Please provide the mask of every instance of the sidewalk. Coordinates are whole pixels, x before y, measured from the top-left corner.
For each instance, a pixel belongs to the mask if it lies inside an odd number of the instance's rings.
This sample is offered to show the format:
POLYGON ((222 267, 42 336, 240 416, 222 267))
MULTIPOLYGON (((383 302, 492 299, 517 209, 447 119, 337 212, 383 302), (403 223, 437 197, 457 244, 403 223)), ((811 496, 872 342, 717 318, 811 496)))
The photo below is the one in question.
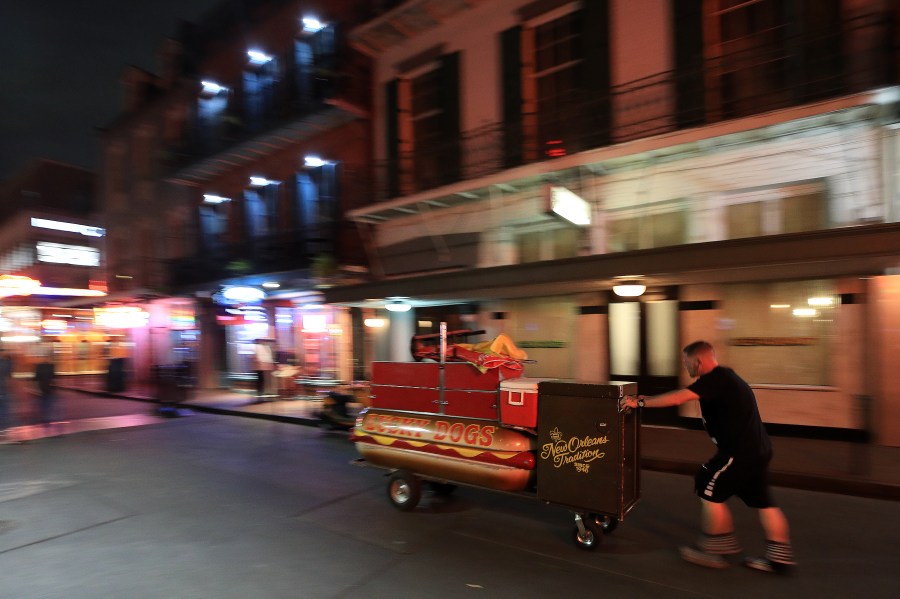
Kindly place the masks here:
MULTIPOLYGON (((900 501, 900 448, 878 446, 864 443, 772 436, 775 454, 771 469, 772 482, 775 486, 900 501)), ((211 413, 248 417, 315 426, 319 423, 317 415, 323 401, 306 399, 279 399, 256 404, 253 395, 227 390, 195 390, 176 407, 211 413)), ((704 431, 652 426, 644 426, 641 431, 642 468, 649 470, 693 475, 698 465, 710 457, 713 452, 713 446, 704 431)), ((79 386, 67 386, 65 389, 93 394, 156 403, 156 389, 134 385, 123 393, 111 393, 86 381, 79 386)))

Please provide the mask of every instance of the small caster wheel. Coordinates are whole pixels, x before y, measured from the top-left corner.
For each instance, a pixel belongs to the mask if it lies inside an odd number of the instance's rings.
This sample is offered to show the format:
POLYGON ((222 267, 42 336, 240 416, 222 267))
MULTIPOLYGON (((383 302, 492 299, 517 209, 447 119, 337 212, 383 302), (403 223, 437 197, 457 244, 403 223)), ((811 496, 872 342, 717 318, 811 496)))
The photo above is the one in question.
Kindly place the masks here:
POLYGON ((417 505, 421 497, 421 481, 413 474, 405 470, 399 470, 391 475, 387 487, 387 494, 390 501, 395 508, 402 511, 412 511, 417 505))
POLYGON ((604 534, 610 534, 618 527, 619 520, 615 517, 596 514, 591 514, 588 519, 591 527, 599 530, 604 534))
POLYGON ((600 535, 589 528, 585 528, 583 533, 576 524, 573 528, 573 540, 577 548, 588 551, 593 550, 599 543, 600 535))

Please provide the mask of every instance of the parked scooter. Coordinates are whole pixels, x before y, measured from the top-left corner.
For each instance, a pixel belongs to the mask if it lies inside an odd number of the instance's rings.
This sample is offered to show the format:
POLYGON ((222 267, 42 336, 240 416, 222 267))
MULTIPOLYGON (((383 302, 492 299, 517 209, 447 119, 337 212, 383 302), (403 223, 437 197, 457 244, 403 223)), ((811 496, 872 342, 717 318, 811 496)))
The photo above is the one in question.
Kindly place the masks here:
POLYGON ((351 395, 330 390, 327 394, 319 415, 321 425, 332 430, 350 430, 355 424, 356 418, 356 414, 351 411, 348 405, 356 399, 351 395))

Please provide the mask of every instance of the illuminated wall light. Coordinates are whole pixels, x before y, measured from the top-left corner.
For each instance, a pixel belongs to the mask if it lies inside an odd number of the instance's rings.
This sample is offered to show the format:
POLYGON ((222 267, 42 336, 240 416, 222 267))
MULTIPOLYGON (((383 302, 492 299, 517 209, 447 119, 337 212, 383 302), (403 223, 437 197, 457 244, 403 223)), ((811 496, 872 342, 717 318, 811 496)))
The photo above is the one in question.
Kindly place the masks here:
POLYGON ((306 167, 312 167, 310 168, 320 167, 328 163, 318 156, 313 155, 309 155, 304 157, 304 163, 306 167))
POLYGON ((412 306, 408 303, 401 301, 397 300, 395 301, 391 301, 386 303, 384 307, 389 311, 394 312, 406 312, 410 310, 412 306))
POLYGON ((827 297, 812 297, 807 300, 809 306, 826 307, 832 306, 834 302, 833 298, 827 297))
POLYGON ((646 290, 646 286, 639 281, 635 280, 624 280, 612 286, 615 294, 621 297, 640 297, 646 290))
POLYGON ((771 304, 770 307, 772 309, 788 309, 792 306, 789 304, 771 304))
POLYGON ((262 282, 262 287, 268 289, 276 289, 280 288, 280 284, 277 282, 272 281, 262 282))
POLYGON ((201 82, 202 88, 202 92, 206 94, 216 95, 221 92, 227 91, 228 88, 211 81, 205 80, 201 82))
POLYGON ((302 22, 303 30, 310 33, 314 33, 319 31, 325 28, 325 24, 314 17, 303 17, 302 22))
POLYGON ((277 183, 276 181, 268 179, 264 177, 258 176, 252 176, 248 179, 250 180, 250 185, 256 187, 262 187, 277 183))
POLYGON ((418 327, 423 328, 428 328, 432 327, 432 321, 422 320, 421 320, 417 322, 418 327))
POLYGON ((363 321, 365 326, 371 328, 380 328, 384 327, 386 323, 384 319, 380 318, 367 318, 363 321))
POLYGON ((548 192, 548 203, 547 212, 554 214, 571 223, 580 226, 587 226, 591 224, 591 208, 589 203, 579 196, 565 187, 557 186, 550 186, 548 192))
POLYGON ((247 54, 250 60, 251 64, 256 65, 263 65, 268 63, 272 61, 273 57, 259 50, 254 49, 248 51, 247 54))
POLYGON ((68 232, 72 232, 91 237, 103 237, 106 233, 105 229, 99 227, 59 221, 37 218, 31 218, 31 226, 33 227, 68 232))
POLYGON ((203 202, 207 204, 218 204, 230 202, 231 198, 210 194, 203 194, 203 202))
POLYGON ((792 315, 799 317, 814 317, 818 315, 818 313, 815 309, 809 308, 797 308, 792 311, 792 315))

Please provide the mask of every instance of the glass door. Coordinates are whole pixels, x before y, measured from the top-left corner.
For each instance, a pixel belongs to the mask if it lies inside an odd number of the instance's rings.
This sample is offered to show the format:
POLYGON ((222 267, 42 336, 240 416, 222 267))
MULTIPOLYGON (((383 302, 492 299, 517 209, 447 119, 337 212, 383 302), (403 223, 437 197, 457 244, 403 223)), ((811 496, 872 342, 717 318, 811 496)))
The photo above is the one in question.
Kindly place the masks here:
MULTIPOLYGON (((638 393, 645 395, 653 395, 678 388, 679 384, 678 374, 681 366, 678 327, 678 300, 658 296, 652 298, 623 301, 619 297, 609 303, 609 338, 610 380, 631 381, 638 383, 638 393)), ((643 422, 654 424, 674 424, 678 422, 678 407, 644 411, 643 422)))

